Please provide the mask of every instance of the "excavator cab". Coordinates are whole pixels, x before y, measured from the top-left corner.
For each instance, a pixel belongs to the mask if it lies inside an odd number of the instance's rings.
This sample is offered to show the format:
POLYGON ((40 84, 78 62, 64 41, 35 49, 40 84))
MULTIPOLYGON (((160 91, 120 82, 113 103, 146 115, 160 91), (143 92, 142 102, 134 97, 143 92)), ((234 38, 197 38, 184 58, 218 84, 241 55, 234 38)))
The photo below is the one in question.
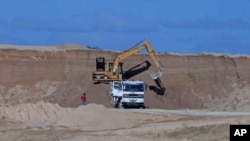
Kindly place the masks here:
POLYGON ((110 81, 120 80, 122 79, 123 69, 123 63, 121 62, 120 61, 118 65, 118 69, 117 73, 113 73, 112 71, 114 66, 114 63, 112 63, 106 62, 104 57, 97 57, 96 60, 96 71, 92 73, 92 79, 94 82, 94 84, 105 83, 109 82, 110 81))
POLYGON ((105 71, 105 58, 103 57, 97 57, 96 60, 96 71, 105 71))

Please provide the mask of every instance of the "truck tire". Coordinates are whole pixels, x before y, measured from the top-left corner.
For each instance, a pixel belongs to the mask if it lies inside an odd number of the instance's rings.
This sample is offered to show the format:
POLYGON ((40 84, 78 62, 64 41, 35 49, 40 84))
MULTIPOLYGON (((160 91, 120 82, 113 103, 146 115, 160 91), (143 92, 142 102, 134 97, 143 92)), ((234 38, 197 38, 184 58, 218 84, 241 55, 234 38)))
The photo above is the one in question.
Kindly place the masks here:
POLYGON ((140 106, 139 109, 145 109, 147 107, 144 106, 140 106))

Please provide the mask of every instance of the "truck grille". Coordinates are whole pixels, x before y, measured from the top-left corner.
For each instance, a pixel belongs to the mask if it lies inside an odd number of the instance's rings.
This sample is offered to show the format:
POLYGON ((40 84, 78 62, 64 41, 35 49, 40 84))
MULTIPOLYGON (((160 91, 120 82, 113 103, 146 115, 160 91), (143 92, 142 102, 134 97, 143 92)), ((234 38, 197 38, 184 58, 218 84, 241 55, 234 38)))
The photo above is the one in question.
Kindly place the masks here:
POLYGON ((126 98, 143 98, 145 96, 142 94, 123 94, 123 97, 126 98))

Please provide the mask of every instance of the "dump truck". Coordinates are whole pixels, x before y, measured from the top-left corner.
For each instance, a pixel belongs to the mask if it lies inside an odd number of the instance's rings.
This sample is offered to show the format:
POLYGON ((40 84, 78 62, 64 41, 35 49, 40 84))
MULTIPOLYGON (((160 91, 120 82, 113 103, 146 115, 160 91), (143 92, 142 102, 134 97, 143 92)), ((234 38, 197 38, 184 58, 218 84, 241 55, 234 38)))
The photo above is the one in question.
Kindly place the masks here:
POLYGON ((120 108, 120 109, 132 107, 137 108, 145 108, 144 102, 144 98, 145 90, 147 89, 147 85, 142 81, 139 81, 124 80, 120 81, 114 81, 110 82, 110 89, 111 105, 115 108, 120 108))

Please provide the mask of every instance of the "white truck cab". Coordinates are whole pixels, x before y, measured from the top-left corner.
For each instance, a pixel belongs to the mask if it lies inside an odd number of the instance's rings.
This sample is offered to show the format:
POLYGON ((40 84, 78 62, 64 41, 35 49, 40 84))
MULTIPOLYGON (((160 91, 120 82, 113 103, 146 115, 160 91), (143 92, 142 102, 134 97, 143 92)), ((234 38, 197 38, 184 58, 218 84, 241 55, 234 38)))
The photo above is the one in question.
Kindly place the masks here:
POLYGON ((145 108, 144 103, 144 96, 146 88, 146 84, 142 81, 134 81, 128 80, 124 80, 122 81, 116 81, 110 82, 110 89, 111 103, 113 107, 117 108, 136 107, 141 108, 145 108))

